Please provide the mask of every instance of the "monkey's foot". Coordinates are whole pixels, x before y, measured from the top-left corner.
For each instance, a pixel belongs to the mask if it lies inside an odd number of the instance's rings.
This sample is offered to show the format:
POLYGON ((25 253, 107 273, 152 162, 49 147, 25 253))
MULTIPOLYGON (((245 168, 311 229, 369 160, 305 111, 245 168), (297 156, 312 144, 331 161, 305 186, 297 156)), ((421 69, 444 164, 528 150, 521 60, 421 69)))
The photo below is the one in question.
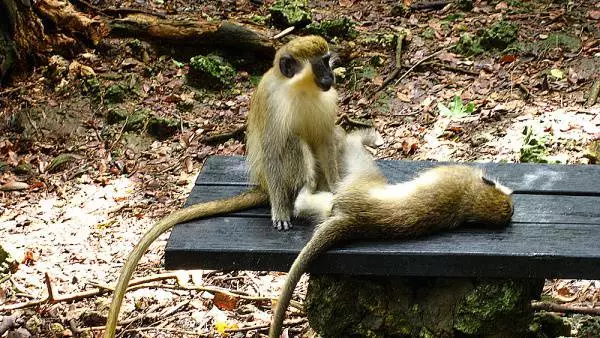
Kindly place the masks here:
POLYGON ((292 223, 289 221, 277 220, 273 220, 272 223, 274 228, 277 228, 277 230, 288 230, 292 228, 292 223))

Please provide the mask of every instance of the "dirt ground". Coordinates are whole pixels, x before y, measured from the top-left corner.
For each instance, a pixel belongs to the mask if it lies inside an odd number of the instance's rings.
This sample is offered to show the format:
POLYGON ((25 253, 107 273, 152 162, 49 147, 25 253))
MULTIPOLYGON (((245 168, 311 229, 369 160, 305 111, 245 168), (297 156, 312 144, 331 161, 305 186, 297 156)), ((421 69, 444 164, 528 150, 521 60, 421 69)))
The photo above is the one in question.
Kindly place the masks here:
MULTIPOLYGON (((99 45, 65 59, 55 57, 50 65, 77 62, 94 70, 101 93, 95 93, 85 77, 66 71, 57 76, 45 66, 17 75, 11 85, 0 89, 0 245, 20 263, 14 273, 0 283, 0 307, 45 299, 48 289, 73 300, 2 312, 21 315, 34 337, 98 336, 111 298, 109 294, 86 296, 81 293, 114 283, 128 253, 145 230, 161 217, 182 206, 207 156, 244 154, 243 134, 219 143, 204 144, 203 138, 243 127, 253 89, 260 74, 238 68, 231 89, 203 90, 185 84, 190 60, 158 52, 154 45, 132 39, 107 38, 99 45), (175 121, 174 133, 165 137, 145 131, 130 119, 113 118, 121 111, 175 121), (127 89, 124 98, 108 103, 107 94, 117 84, 127 89)), ((372 122, 386 142, 372 152, 377 158, 452 161, 558 162, 572 164, 592 164, 595 160, 594 146, 600 137, 600 105, 585 106, 592 84, 600 72, 600 1, 476 1, 472 11, 461 11, 451 6, 433 10, 417 10, 399 16, 396 1, 317 0, 309 2, 314 23, 344 16, 356 23, 356 36, 330 38, 331 45, 340 55, 337 84, 340 95, 339 121, 345 128, 372 122), (510 46, 465 56, 452 48, 466 31, 474 35, 482 28, 490 27, 503 19, 517 25, 516 40, 510 46), (407 33, 400 59, 396 60, 397 36, 407 33), (398 64, 401 78, 381 87, 398 64)), ((253 337, 267 330, 272 307, 268 301, 223 302, 210 287, 276 298, 285 274, 242 271, 190 271, 185 276, 193 286, 208 288, 192 291, 168 287, 140 288, 127 294, 120 319, 129 320, 124 336, 148 337, 217 336, 253 337), (263 325, 257 330, 237 330, 251 325, 263 325)), ((95 1, 100 8, 130 7, 195 19, 231 20, 258 27, 272 37, 281 31, 266 21, 272 1, 126 1, 95 1)), ((583 280, 548 280, 543 293, 568 304, 599 308, 600 282, 583 280)), ((161 268, 167 235, 163 235, 144 256, 134 277, 154 276, 172 286, 174 275, 161 268)), ((311 331, 303 321, 289 331, 290 336, 311 331)), ((306 286, 304 279, 294 297, 302 301, 306 286)), ((303 317, 297 312, 291 318, 303 317)))

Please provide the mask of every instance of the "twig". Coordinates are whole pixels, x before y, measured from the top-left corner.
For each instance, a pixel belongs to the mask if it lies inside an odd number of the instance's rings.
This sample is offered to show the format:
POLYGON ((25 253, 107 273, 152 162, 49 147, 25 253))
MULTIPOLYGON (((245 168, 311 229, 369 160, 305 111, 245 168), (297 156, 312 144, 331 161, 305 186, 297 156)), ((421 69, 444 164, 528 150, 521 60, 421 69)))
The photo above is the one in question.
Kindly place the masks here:
POLYGON ((11 273, 7 273, 6 275, 0 278, 0 284, 10 279, 12 275, 11 273))
POLYGON ((524 94, 524 98, 525 100, 529 99, 531 95, 529 89, 524 85, 522 83, 518 83, 517 86, 520 90, 522 90, 524 94))
POLYGON ((372 123, 364 122, 354 119, 348 116, 347 114, 343 114, 336 122, 336 124, 340 124, 345 121, 349 124, 354 126, 370 128, 374 128, 372 123))
POLYGON ((18 91, 22 89, 26 89, 35 86, 38 82, 40 80, 24 85, 9 89, 5 90, 0 92, 0 96, 12 93, 13 92, 18 91))
POLYGON ((397 35, 397 42, 395 54, 395 67, 394 69, 383 82, 375 92, 376 93, 380 91, 392 82, 399 74, 402 67, 401 59, 402 53, 402 48, 403 42, 407 35, 404 31, 397 35))
POLYGON ((531 307, 535 310, 543 310, 552 312, 569 313, 574 313, 594 315, 600 315, 600 308, 577 307, 559 304, 548 302, 532 302, 531 307))
POLYGON ((396 80, 395 84, 399 83, 404 78, 417 67, 424 62, 436 56, 442 52, 448 49, 450 47, 445 47, 425 57, 418 61, 401 76, 396 80))
MULTIPOLYGON (((269 328, 271 324, 261 324, 257 325, 249 326, 233 329, 226 329, 225 331, 226 333, 241 332, 246 332, 252 330, 264 330, 269 328)), ((305 323, 308 320, 305 318, 300 318, 296 319, 284 321, 283 326, 292 326, 305 323)))
POLYGON ((591 88, 588 98, 586 102, 586 106, 589 107, 595 104, 599 95, 600 91, 600 78, 599 78, 597 79, 596 79, 591 88))
POLYGON ((295 26, 290 26, 279 33, 272 37, 273 40, 279 39, 291 33, 295 28, 295 26))
POLYGON ((435 9, 440 9, 452 2, 449 0, 433 0, 435 1, 419 2, 413 4, 409 7, 411 11, 435 9))
POLYGON ((246 125, 244 124, 243 126, 239 128, 232 131, 214 135, 208 136, 201 139, 201 142, 207 144, 218 143, 229 140, 229 139, 233 138, 237 138, 242 135, 243 135, 246 129, 246 125))
POLYGON ((154 331, 158 331, 169 332, 178 334, 189 335, 197 337, 208 337, 213 336, 213 335, 206 333, 202 333, 193 331, 189 331, 181 329, 172 328, 156 327, 139 327, 141 328, 129 329, 122 331, 125 332, 133 332, 154 331))
MULTIPOLYGON (((7 311, 38 306, 48 303, 53 304, 68 301, 74 301, 100 295, 108 292, 112 292, 113 288, 109 286, 97 288, 85 291, 63 295, 57 295, 51 284, 51 280, 48 274, 46 274, 45 279, 46 287, 49 295, 42 299, 0 306, 0 311, 7 311)), ((175 273, 168 273, 139 278, 131 281, 129 285, 136 285, 156 281, 174 278, 179 278, 175 273)))
POLYGON ((427 65, 431 65, 435 67, 440 68, 447 70, 449 70, 455 72, 462 73, 474 76, 479 76, 479 73, 475 71, 470 70, 446 64, 445 63, 432 61, 433 62, 427 62, 423 64, 423 66, 427 65))
POLYGON ((123 133, 127 125, 129 119, 129 115, 127 115, 125 120, 121 129, 116 139, 111 145, 109 148, 108 152, 111 153, 116 144, 121 140, 123 133))

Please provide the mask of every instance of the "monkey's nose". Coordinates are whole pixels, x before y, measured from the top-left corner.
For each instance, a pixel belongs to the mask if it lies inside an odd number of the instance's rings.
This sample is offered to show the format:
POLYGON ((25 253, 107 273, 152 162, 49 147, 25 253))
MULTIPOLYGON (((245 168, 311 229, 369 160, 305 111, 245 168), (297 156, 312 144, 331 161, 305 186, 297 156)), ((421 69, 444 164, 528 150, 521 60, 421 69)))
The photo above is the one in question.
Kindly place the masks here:
POLYGON ((333 83, 333 77, 328 76, 324 76, 324 77, 319 78, 316 82, 320 89, 321 89, 324 91, 328 91, 331 87, 333 83))

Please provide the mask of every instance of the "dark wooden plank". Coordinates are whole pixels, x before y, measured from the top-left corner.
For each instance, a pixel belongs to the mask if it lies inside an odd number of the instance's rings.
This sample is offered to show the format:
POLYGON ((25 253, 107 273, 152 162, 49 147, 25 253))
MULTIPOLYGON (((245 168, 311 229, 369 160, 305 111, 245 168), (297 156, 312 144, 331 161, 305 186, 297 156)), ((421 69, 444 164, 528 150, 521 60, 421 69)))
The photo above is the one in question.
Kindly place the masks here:
MULTIPOLYGON (((562 194, 573 192, 580 194, 600 195, 600 179, 590 179, 594 177, 600 177, 600 167, 585 165, 531 164, 493 163, 464 163, 471 165, 476 165, 485 168, 489 175, 497 179, 517 192, 542 192, 562 194)), ((223 156, 216 156, 208 159, 197 180, 197 184, 220 185, 230 184, 239 185, 245 185, 248 180, 247 168, 244 157, 238 156, 227 157, 223 156)), ((401 182, 412 178, 422 169, 449 163, 445 162, 417 161, 397 161, 381 160, 377 162, 391 182, 401 182)))
MULTIPOLYGON (((600 197, 592 196, 537 195, 521 194, 512 196, 515 203, 515 213, 512 221, 519 222, 562 223, 568 224, 571 223, 583 223, 600 224, 600 197)), ((189 205, 236 195, 248 188, 244 186, 196 186, 191 193, 185 205, 189 205)), ((233 216, 248 217, 270 217, 270 209, 266 207, 229 214, 233 216)))
MULTIPOLYGON (((515 207, 514 224, 503 231, 493 232, 471 229, 465 229, 407 241, 354 243, 326 252, 312 267, 311 272, 331 273, 418 276, 458 276, 565 278, 600 278, 600 168, 591 166, 532 165, 516 164, 484 164, 488 172, 521 194, 514 195, 515 207)), ((165 262, 168 269, 198 269, 273 270, 286 271, 312 233, 312 226, 297 224, 291 232, 279 232, 270 227, 269 208, 259 208, 234 214, 178 225, 173 230, 166 249, 165 262)), ((246 166, 243 157, 215 157, 208 160, 187 203, 190 204, 231 196, 248 188, 246 166)), ((390 181, 402 181, 414 177, 415 172, 442 163, 407 161, 378 161, 390 181)))
MULTIPOLYGON (((514 223, 510 228, 495 232, 467 229, 406 241, 363 242, 350 244, 327 252, 311 267, 311 272, 369 275, 433 276, 527 277, 552 278, 600 278, 600 224, 546 224, 514 223)), ((312 226, 297 226, 288 232, 280 232, 271 228, 269 218, 218 217, 197 222, 178 225, 173 231, 166 249, 165 264, 168 269, 185 269, 264 270, 287 271, 295 257, 311 235, 312 226)))

